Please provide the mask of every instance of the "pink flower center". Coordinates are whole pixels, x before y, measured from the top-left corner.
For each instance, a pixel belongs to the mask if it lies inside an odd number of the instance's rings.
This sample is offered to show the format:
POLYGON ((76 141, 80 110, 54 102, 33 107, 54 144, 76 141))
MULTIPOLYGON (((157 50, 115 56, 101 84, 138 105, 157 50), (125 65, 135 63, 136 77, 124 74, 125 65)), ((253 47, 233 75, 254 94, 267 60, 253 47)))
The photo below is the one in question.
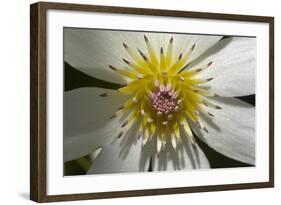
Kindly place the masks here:
POLYGON ((156 110, 158 115, 162 115, 163 114, 168 115, 174 112, 174 111, 178 111, 181 100, 178 100, 179 93, 173 89, 172 88, 171 84, 166 84, 168 85, 161 85, 156 88, 154 92, 149 93, 149 99, 150 97, 152 107, 156 110))

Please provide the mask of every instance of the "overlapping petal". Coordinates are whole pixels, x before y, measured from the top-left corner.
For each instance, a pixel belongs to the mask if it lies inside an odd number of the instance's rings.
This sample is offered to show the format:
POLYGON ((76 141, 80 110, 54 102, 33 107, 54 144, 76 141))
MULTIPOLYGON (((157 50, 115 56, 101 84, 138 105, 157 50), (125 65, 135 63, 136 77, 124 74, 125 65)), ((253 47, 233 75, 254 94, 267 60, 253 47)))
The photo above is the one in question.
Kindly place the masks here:
POLYGON ((256 38, 238 37, 233 37, 231 38, 226 38, 217 44, 214 49, 212 49, 205 53, 207 57, 203 62, 213 62, 210 68, 205 71, 200 77, 204 77, 208 78, 213 77, 214 79, 209 84, 214 92, 221 96, 228 97, 243 96, 248 95, 255 94, 255 81, 256 59, 256 38))
POLYGON ((236 160, 250 164, 255 165, 255 107, 235 98, 214 98, 215 103, 223 109, 216 110, 210 110, 215 117, 213 119, 205 117, 206 125, 209 133, 203 132, 198 129, 194 129, 195 125, 193 128, 196 134, 206 143, 211 147, 222 154, 236 160))
POLYGON ((99 88, 81 88, 70 91, 64 93, 64 136, 67 137, 75 136, 78 134, 83 134, 88 133, 100 128, 107 124, 111 120, 110 118, 122 104, 127 100, 127 96, 121 94, 117 91, 107 89, 99 88))
POLYGON ((116 83, 121 83, 125 81, 120 76, 108 69, 108 65, 113 65, 119 68, 123 68, 127 65, 121 60, 124 58, 131 59, 123 47, 122 43, 126 42, 127 45, 131 47, 137 53, 136 49, 140 49, 146 55, 146 46, 144 42, 144 33, 148 36, 152 43, 153 48, 160 56, 160 48, 162 47, 166 50, 165 46, 172 36, 175 42, 174 51, 175 58, 177 58, 180 54, 189 50, 195 44, 195 48, 190 57, 190 60, 197 58, 200 55, 207 49, 211 47, 219 41, 223 37, 219 36, 187 35, 185 34, 163 34, 155 33, 133 32, 108 31, 92 29, 84 29, 66 28, 64 34, 64 60, 77 69, 93 77, 116 83))
MULTIPOLYGON (((210 166, 209 162, 204 153, 201 149, 197 144, 191 144, 190 139, 189 141, 186 135, 185 137, 183 133, 182 135, 182 139, 183 143, 178 145, 176 150, 175 150, 170 142, 167 143, 163 151, 160 152, 160 154, 154 154, 153 157, 152 165, 153 171, 178 170, 201 169, 206 169, 210 168, 210 166)), ((156 150, 156 146, 155 149, 153 150, 156 150)))
POLYGON ((104 148, 102 147, 106 145, 114 138, 116 138, 116 132, 117 134, 120 128, 120 124, 118 120, 114 119, 102 127, 99 128, 91 132, 85 133, 76 134, 75 136, 64 138, 64 143, 63 141, 64 147, 64 161, 68 161, 76 159, 87 155, 99 148, 104 148))
POLYGON ((170 170, 168 171, 179 170, 200 169, 206 169, 210 168, 210 165, 208 160, 204 153, 200 148, 198 145, 192 145, 192 147, 189 143, 187 146, 179 148, 176 152, 171 145, 167 145, 165 149, 158 155, 160 156, 154 155, 153 158, 153 166, 152 164, 153 171, 165 171, 170 170))
MULTIPOLYGON (((116 138, 112 138, 108 144, 103 147, 103 149, 92 165, 87 174, 96 174, 119 173, 136 172, 140 171, 141 155, 142 154, 141 149, 141 140, 137 140, 136 132, 134 132, 122 137, 121 139, 116 138)), ((142 171, 147 171, 147 169, 146 169, 142 171)))
MULTIPOLYGON (((160 55, 160 48, 166 50, 164 42, 175 41, 173 55, 177 56, 193 47, 188 63, 190 67, 199 66, 203 63, 213 62, 210 67, 199 77, 203 79, 213 77, 215 79, 206 81, 213 91, 223 97, 210 99, 223 110, 209 110, 216 117, 212 118, 203 115, 201 119, 205 122, 208 129, 207 134, 202 132, 195 123, 191 127, 196 135, 211 147, 226 156, 250 164, 255 165, 255 107, 231 97, 255 94, 255 82, 256 42, 255 38, 236 37, 232 38, 223 38, 219 36, 213 36, 174 34, 168 34, 148 33, 147 35, 151 42, 153 49, 159 50, 155 55, 160 55)), ((66 92, 64 97, 64 162, 87 155, 101 146, 102 150, 90 168, 87 174, 147 171, 152 158, 152 167, 153 171, 170 170, 195 169, 210 168, 209 163, 204 153, 197 144, 192 144, 185 135, 181 135, 182 143, 175 150, 170 141, 166 140, 166 146, 160 153, 156 153, 157 148, 156 137, 142 147, 142 140, 137 139, 137 130, 131 129, 120 138, 116 136, 120 133, 120 122, 119 118, 109 119, 113 114, 125 101, 128 96, 122 96, 118 92, 99 88, 84 88, 66 92)), ((79 30, 69 28, 64 32, 65 60, 77 69, 93 77, 117 83, 123 83, 127 80, 116 73, 109 69, 107 65, 113 65, 121 69, 127 66, 122 60, 124 58, 130 60, 131 56, 122 47, 122 43, 126 42, 124 47, 132 46, 138 56, 137 48, 141 50, 144 54, 149 56, 144 40, 144 32, 127 32, 84 29, 79 30)))
POLYGON ((64 160, 66 161, 74 159, 90 153, 97 148, 105 144, 113 137, 114 137, 120 128, 120 123, 118 119, 110 119, 110 118, 126 99, 126 96, 121 95, 116 91, 98 88, 82 88, 71 91, 65 92, 64 97, 64 160))

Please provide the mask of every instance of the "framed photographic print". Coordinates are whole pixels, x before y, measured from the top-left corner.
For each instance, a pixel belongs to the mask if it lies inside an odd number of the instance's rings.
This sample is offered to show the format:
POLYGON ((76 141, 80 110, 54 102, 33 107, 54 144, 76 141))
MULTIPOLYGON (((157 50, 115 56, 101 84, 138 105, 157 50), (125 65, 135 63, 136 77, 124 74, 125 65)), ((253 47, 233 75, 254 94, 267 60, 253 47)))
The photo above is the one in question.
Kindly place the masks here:
POLYGON ((274 22, 272 17, 133 8, 39 2, 31 5, 31 19, 30 30, 31 48, 30 52, 31 68, 31 181, 30 188, 32 201, 43 202, 168 194, 273 187, 274 180, 274 22))

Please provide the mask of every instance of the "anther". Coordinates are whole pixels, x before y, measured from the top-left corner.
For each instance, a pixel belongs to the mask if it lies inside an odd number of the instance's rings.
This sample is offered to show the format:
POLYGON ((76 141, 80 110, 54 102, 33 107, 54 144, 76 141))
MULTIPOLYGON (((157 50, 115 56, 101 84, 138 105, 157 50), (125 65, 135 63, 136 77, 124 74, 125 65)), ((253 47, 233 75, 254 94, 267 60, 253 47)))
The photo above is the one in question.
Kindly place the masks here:
POLYGON ((158 111, 157 114, 159 116, 163 114, 161 111, 158 111))
POLYGON ((196 44, 193 44, 192 48, 191 46, 191 51, 195 50, 194 49, 196 44))
POLYGON ((137 137, 139 139, 140 139, 142 135, 142 131, 139 131, 137 137))
POLYGON ((127 60, 123 58, 122 60, 127 64, 130 65, 130 62, 127 60))
POLYGON ((123 43, 124 48, 127 49, 128 48, 127 44, 123 43))
POLYGON ((117 135, 117 139, 121 138, 123 134, 123 132, 121 132, 117 135))
POLYGON ((182 53, 181 53, 178 58, 178 60, 181 60, 182 58, 182 53))
POLYGON ((183 101, 183 99, 181 99, 177 101, 177 105, 178 103, 180 105, 183 101))
POLYGON ((173 99, 175 99, 179 96, 179 92, 177 91, 175 92, 174 93, 172 96, 173 99))
POLYGON ((209 133, 208 129, 205 127, 202 129, 207 133, 209 133))
POLYGON ((204 101, 201 103, 206 106, 207 107, 208 107, 208 103, 204 101))
POLYGON ((200 112, 196 110, 194 112, 198 117, 200 114, 200 112))
POLYGON ((148 39, 146 35, 144 35, 145 42, 148 42, 148 39))
POLYGON ((173 43, 173 37, 171 37, 169 43, 173 43))
POLYGON ((128 123, 127 119, 121 126, 122 128, 126 126, 128 123))
POLYGON ((109 68, 115 71, 116 70, 117 70, 114 66, 110 65, 109 64, 109 68))
POLYGON ((197 72, 197 73, 202 71, 204 69, 200 68, 198 69, 196 69, 195 72, 197 72))
POLYGON ((152 118, 148 118, 147 122, 150 123, 154 122, 153 121, 153 119, 152 118))
POLYGON ((169 120, 173 119, 173 115, 171 114, 169 114, 167 118, 169 120))
POLYGON ((107 95, 107 93, 103 93, 98 96, 102 97, 106 97, 107 95))
POLYGON ((151 99, 153 99, 155 95, 153 92, 149 91, 149 93, 148 94, 151 99))
POLYGON ((135 97, 131 100, 135 103, 139 102, 138 101, 136 97, 135 97))
POLYGON ((191 63, 187 63, 178 73, 180 73, 186 69, 190 64, 191 63))
POLYGON ((221 107, 216 105, 215 108, 218 109, 223 109, 221 107))
POLYGON ((142 51, 138 49, 138 51, 145 61, 149 60, 148 59, 142 52, 142 51))
POLYGON ((121 110, 125 107, 123 106, 121 106, 117 109, 120 110, 121 110))
POLYGON ((159 88, 160 82, 159 80, 155 80, 154 83, 154 84, 157 88, 158 86, 159 88))
POLYGON ((137 78, 140 79, 142 79, 144 77, 143 74, 137 74, 137 78))
POLYGON ((206 79, 206 81, 210 81, 214 79, 215 78, 210 78, 206 79))
POLYGON ((214 115, 212 113, 208 112, 208 114, 209 116, 214 117, 214 115))
POLYGON ((212 61, 207 64, 208 67, 212 65, 213 62, 212 61))
POLYGON ((170 83, 168 83, 166 87, 166 90, 167 92, 170 91, 171 87, 172 89, 172 84, 170 83))
POLYGON ((163 121, 162 123, 163 125, 167 125, 169 123, 167 121, 163 121))

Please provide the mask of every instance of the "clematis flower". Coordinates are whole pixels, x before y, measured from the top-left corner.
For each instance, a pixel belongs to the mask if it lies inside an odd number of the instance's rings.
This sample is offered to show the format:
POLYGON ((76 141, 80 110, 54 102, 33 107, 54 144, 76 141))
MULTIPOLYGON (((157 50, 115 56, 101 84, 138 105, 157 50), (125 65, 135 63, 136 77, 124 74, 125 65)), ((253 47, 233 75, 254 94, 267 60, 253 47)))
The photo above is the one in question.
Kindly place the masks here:
POLYGON ((64 93, 64 158, 65 162, 96 153, 87 174, 134 172, 142 171, 179 170, 211 168, 207 157, 196 142, 198 138, 218 152, 228 157, 255 166, 255 107, 237 98, 255 94, 255 62, 256 42, 255 38, 199 35, 152 33, 78 29, 66 28, 64 34, 64 61, 84 73, 96 79, 101 79, 103 83, 94 87, 82 87, 64 93))

